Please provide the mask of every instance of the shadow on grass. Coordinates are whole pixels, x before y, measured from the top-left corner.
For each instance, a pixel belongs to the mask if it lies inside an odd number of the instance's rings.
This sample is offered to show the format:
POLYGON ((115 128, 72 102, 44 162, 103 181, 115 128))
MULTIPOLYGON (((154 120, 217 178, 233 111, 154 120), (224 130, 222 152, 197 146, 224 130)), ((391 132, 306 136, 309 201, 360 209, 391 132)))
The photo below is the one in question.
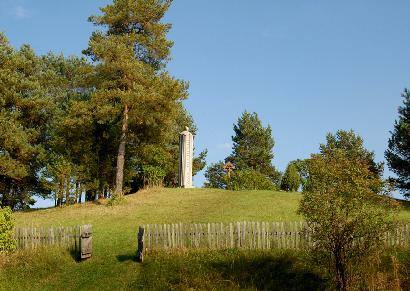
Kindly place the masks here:
POLYGON ((76 247, 72 247, 70 248, 69 249, 70 255, 74 261, 79 262, 81 262, 80 253, 79 249, 76 247))
POLYGON ((232 262, 224 261, 213 263, 212 265, 215 270, 221 273, 223 277, 238 284, 240 288, 249 288, 251 287, 259 289, 278 290, 319 290, 324 288, 324 280, 318 275, 311 270, 296 257, 286 253, 278 256, 260 255, 255 257, 243 256, 232 262))
POLYGON ((138 278, 130 287, 152 289, 252 289, 275 290, 320 290, 325 289, 326 281, 310 267, 306 260, 298 254, 292 253, 252 252, 243 252, 235 250, 228 250, 224 251, 204 252, 189 252, 180 254, 168 253, 159 253, 147 255, 138 278))
POLYGON ((137 262, 136 254, 125 254, 123 255, 117 255, 116 257, 119 262, 132 261, 137 262))

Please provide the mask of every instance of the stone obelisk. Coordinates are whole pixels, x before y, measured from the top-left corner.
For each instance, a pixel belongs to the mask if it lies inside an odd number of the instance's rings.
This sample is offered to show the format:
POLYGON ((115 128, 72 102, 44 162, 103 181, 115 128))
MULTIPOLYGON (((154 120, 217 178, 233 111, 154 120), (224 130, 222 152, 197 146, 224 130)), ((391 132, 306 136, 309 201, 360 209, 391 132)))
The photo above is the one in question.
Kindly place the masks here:
POLYGON ((180 141, 179 146, 180 150, 179 155, 179 169, 178 182, 178 186, 184 188, 193 188, 192 181, 192 175, 193 153, 193 135, 189 132, 189 128, 187 126, 184 132, 180 132, 180 141))

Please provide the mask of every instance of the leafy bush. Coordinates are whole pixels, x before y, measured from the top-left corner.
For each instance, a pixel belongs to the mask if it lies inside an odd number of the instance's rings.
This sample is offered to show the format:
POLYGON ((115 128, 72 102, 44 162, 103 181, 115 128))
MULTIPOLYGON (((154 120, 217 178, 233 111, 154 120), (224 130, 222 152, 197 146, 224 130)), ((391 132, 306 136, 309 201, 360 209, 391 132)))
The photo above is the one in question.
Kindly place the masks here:
POLYGON ((8 207, 4 207, 6 208, 0 208, 0 253, 6 253, 13 252, 16 248, 16 242, 13 236, 14 219, 13 214, 10 208, 8 207))
POLYGON ((378 260, 378 254, 384 250, 383 239, 387 231, 394 229, 393 219, 396 207, 395 201, 385 194, 383 182, 372 170, 371 164, 360 157, 352 157, 345 150, 336 149, 312 156, 308 164, 309 179, 300 204, 299 213, 303 215, 307 222, 312 235, 314 246, 312 250, 320 265, 327 268, 334 281, 337 290, 360 289, 357 284, 361 284, 366 276, 370 276, 367 266, 375 266, 378 260))
POLYGON ((227 189, 232 190, 276 190, 275 184, 265 175, 257 171, 253 170, 237 170, 239 171, 234 171, 229 175, 225 175, 224 178, 226 182, 227 189))
POLYGON ((301 179, 297 168, 295 164, 291 163, 289 163, 283 176, 281 183, 281 189, 287 191, 297 191, 299 188, 301 183, 301 179))
POLYGON ((142 167, 142 171, 143 181, 144 187, 150 187, 161 186, 163 185, 164 177, 166 176, 166 172, 161 168, 157 166, 146 165, 142 167))
POLYGON ((224 164, 221 160, 220 162, 212 164, 208 167, 205 173, 205 178, 208 180, 204 183, 205 188, 213 188, 226 189, 226 183, 225 178, 226 172, 224 168, 224 164))

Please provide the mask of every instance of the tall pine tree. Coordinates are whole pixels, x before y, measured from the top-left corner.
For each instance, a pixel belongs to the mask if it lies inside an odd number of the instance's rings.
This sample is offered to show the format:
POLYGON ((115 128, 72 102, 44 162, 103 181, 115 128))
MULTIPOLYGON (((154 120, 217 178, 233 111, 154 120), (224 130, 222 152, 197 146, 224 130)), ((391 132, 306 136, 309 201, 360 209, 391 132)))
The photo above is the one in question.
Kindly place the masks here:
POLYGON ((170 49, 173 43, 166 38, 171 25, 160 22, 172 1, 166 0, 114 0, 113 4, 107 6, 101 9, 103 15, 90 17, 90 21, 105 29, 93 33, 89 43, 89 48, 84 52, 96 62, 95 84, 96 90, 92 97, 97 118, 99 124, 108 124, 114 127, 118 147, 116 161, 115 195, 119 196, 123 195, 124 176, 126 149, 127 144, 141 145, 142 141, 150 143, 163 140, 174 117, 178 112, 177 102, 187 97, 187 85, 182 81, 174 79, 165 70, 165 66, 170 57, 170 49))
POLYGON ((395 122, 394 129, 388 143, 388 148, 385 153, 385 157, 389 167, 397 176, 395 180, 397 186, 405 196, 410 197, 410 91, 406 88, 401 96, 404 98, 403 105, 398 108, 399 118, 395 122))

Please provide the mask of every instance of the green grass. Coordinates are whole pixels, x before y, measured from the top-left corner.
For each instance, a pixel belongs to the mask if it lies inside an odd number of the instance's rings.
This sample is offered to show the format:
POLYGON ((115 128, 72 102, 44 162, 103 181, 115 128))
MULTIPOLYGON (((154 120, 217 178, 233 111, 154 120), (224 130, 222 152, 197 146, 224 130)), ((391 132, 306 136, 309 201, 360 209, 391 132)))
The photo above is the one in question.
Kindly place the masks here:
POLYGON ((114 207, 108 207, 104 204, 89 203, 62 208, 53 208, 16 214, 17 225, 22 226, 28 225, 43 226, 60 224, 69 225, 91 223, 98 232, 100 226, 106 229, 118 229, 115 224, 121 225, 121 229, 131 228, 137 229, 138 224, 151 223, 194 222, 218 222, 252 220, 281 221, 298 221, 302 219, 296 212, 301 195, 297 193, 293 193, 266 191, 227 191, 215 189, 171 189, 160 188, 151 190, 141 191, 136 194, 126 196, 124 202, 114 207))
MULTIPOLYGON (((302 259, 290 254, 273 252, 268 255, 255 252, 244 253, 232 251, 174 254, 153 254, 146 256, 146 260, 143 264, 135 263, 136 235, 139 225, 149 223, 203 222, 255 221, 298 221, 303 220, 296 212, 301 195, 296 193, 265 191, 226 191, 211 189, 154 189, 127 196, 124 202, 119 205, 112 207, 103 204, 91 203, 67 207, 30 211, 16 214, 16 222, 18 226, 40 226, 93 224, 93 258, 84 262, 76 262, 68 250, 55 249, 32 252, 20 252, 10 257, 6 263, 0 263, 0 289, 9 290, 36 289, 48 290, 89 289, 134 289, 145 288, 158 289, 181 288, 229 289, 248 288, 253 289, 285 280, 300 284, 299 279, 307 275, 313 287, 321 283, 321 279, 303 263, 302 259), (262 273, 278 269, 279 267, 288 270, 261 282, 262 273)), ((404 208, 400 214, 400 219, 410 221, 410 209, 404 208)))

